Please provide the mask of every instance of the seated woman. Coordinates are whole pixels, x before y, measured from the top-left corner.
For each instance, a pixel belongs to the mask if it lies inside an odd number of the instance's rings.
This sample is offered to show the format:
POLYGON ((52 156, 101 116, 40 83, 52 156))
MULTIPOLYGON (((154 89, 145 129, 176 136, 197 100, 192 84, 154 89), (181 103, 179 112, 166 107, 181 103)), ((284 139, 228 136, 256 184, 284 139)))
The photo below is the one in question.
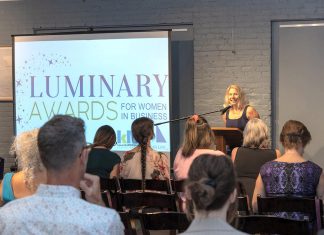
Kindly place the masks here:
POLYGON ((94 138, 94 142, 89 154, 86 172, 92 174, 97 175, 101 178, 111 178, 119 175, 119 164, 121 161, 120 157, 115 153, 109 150, 115 145, 116 141, 116 135, 114 129, 108 125, 104 125, 99 128, 96 133, 94 138))
POLYGON ((233 127, 238 128, 243 131, 248 121, 253 118, 259 118, 259 115, 257 111, 252 106, 248 105, 248 102, 245 97, 245 94, 241 88, 237 85, 230 85, 226 90, 225 96, 224 99, 224 106, 226 107, 230 105, 232 107, 222 115, 223 119, 225 123, 226 127, 233 127))
POLYGON ((174 170, 175 178, 178 180, 187 179, 189 169, 193 161, 197 157, 202 154, 211 154, 217 156, 223 156, 224 154, 223 152, 215 150, 216 148, 214 135, 206 119, 203 117, 196 115, 194 115, 187 120, 185 128, 184 141, 182 147, 178 151, 175 158, 174 163, 174 170))
MULTIPOLYGON (((286 151, 281 157, 273 161, 265 163, 260 169, 260 173, 257 179, 253 197, 253 207, 254 211, 257 211, 257 196, 268 196, 272 197, 283 196, 312 197, 317 196, 322 199, 324 192, 324 176, 321 167, 314 163, 303 158, 303 155, 305 146, 310 142, 311 138, 310 133, 304 124, 298 121, 292 120, 288 120, 283 127, 280 136, 280 141, 286 151)), ((286 216, 298 219, 298 213, 294 213, 286 216)))
POLYGON ((188 229, 182 234, 238 234, 246 234, 237 230, 228 224, 226 220, 229 207, 236 199, 236 178, 231 160, 224 156, 222 157, 216 157, 215 155, 207 154, 203 154, 193 161, 188 174, 188 178, 186 188, 187 201, 191 200, 194 205, 194 219, 188 229))
POLYGON ((249 197, 251 203, 256 180, 260 170, 261 166, 265 163, 273 160, 280 156, 279 150, 270 149, 270 145, 268 129, 266 125, 261 119, 253 118, 247 124, 244 130, 243 135, 243 143, 242 147, 238 147, 234 148, 231 155, 233 160, 235 169, 237 174, 238 180, 243 186, 245 190, 245 193, 239 192, 241 195, 246 193, 249 197))
POLYGON ((153 122, 150 118, 142 117, 135 120, 132 124, 131 128, 133 137, 139 145, 124 154, 122 162, 120 168, 120 177, 127 179, 142 179, 144 183, 144 179, 159 179, 161 180, 170 178, 170 170, 168 157, 164 153, 158 152, 151 148, 151 139, 154 137, 153 122))
POLYGON ((41 161, 38 150, 37 141, 38 129, 34 129, 34 130, 21 133, 21 134, 16 137, 12 145, 10 150, 10 154, 15 155, 18 163, 19 172, 15 173, 11 172, 4 175, 4 178, 0 185, 0 204, 6 203, 15 199, 21 198, 32 195, 36 190, 39 184, 46 182, 46 171, 41 161))

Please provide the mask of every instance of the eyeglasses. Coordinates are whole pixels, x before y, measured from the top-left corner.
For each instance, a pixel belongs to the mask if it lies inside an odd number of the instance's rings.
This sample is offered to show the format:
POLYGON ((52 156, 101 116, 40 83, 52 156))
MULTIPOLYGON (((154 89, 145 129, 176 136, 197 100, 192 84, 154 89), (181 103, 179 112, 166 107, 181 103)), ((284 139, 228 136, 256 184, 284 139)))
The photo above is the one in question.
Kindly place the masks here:
MULTIPOLYGON (((83 151, 86 150, 91 150, 91 149, 93 146, 94 145, 90 143, 86 143, 82 148, 81 152, 80 153, 79 157, 81 157, 83 151)), ((88 155, 90 151, 88 151, 87 153, 88 155)))
POLYGON ((92 143, 86 143, 85 147, 84 145, 82 149, 90 149, 94 146, 93 145, 92 143))

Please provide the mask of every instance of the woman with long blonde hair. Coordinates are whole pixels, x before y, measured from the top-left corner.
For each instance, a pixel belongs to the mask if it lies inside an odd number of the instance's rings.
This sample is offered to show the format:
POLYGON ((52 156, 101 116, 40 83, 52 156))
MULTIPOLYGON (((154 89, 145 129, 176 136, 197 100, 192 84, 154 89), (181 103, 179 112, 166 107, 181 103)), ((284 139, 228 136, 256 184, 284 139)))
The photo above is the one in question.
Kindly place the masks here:
POLYGON ((231 85, 229 86, 228 86, 225 93, 224 102, 224 107, 231 106, 231 108, 226 111, 222 116, 223 119, 225 123, 226 127, 233 127, 238 128, 243 131, 248 121, 253 118, 260 118, 258 113, 254 107, 250 106, 248 101, 246 98, 245 92, 237 85, 231 85))

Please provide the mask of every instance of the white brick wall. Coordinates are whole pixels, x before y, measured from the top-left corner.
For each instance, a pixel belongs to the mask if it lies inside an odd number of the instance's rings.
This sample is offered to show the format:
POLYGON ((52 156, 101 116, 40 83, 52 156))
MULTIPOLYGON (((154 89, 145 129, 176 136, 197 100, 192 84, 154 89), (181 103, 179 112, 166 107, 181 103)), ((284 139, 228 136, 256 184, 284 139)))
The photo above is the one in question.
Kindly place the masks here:
MULTIPOLYGON (((96 26, 107 25, 120 25, 159 24, 166 23, 170 24, 188 22, 193 24, 194 32, 194 45, 195 109, 197 113, 210 111, 221 107, 225 88, 231 83, 237 83, 245 89, 251 102, 259 112, 262 118, 270 125, 271 105, 270 93, 271 79, 271 20, 288 19, 312 19, 324 18, 324 1, 320 0, 108 0, 25 0, 16 2, 0 2, 0 46, 11 44, 11 34, 33 33, 32 27, 96 26)), ((0 155, 6 155, 13 130, 12 123, 11 105, 0 103, 0 155)), ((221 118, 214 116, 208 116, 211 125, 222 125, 221 118)))

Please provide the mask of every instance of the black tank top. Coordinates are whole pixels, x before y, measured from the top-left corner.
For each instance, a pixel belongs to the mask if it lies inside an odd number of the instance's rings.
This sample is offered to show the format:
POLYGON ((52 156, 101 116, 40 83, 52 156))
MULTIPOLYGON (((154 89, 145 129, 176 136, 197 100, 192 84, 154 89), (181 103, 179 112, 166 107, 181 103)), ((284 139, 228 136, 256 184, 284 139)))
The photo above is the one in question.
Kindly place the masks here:
POLYGON ((254 149, 243 147, 239 147, 241 148, 238 148, 234 163, 237 172, 237 176, 240 177, 247 177, 251 178, 256 179, 259 173, 261 166, 267 162, 276 159, 276 151, 272 149, 254 149))
POLYGON ((226 113, 226 127, 233 127, 238 128, 243 131, 246 125, 249 120, 246 114, 247 109, 249 106, 248 104, 244 109, 241 117, 237 119, 229 119, 229 109, 226 113))

